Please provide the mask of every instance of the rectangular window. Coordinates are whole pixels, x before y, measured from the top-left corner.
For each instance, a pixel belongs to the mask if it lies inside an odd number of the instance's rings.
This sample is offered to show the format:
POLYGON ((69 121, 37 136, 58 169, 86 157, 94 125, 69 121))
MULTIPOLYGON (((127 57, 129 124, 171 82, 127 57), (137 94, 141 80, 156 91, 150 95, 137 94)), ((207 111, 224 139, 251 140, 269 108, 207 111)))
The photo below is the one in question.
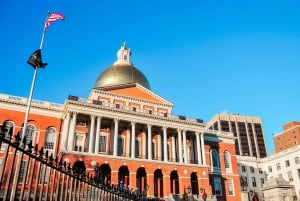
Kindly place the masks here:
POLYGON ((254 168, 252 167, 250 167, 250 172, 253 173, 254 173, 254 168))
POLYGON ((259 168, 259 174, 263 174, 262 168, 259 168))
POLYGON ((157 159, 156 151, 156 147, 154 146, 156 146, 155 142, 152 142, 152 159, 155 159, 153 160, 157 159))
POLYGON ((252 182, 252 186, 255 187, 256 187, 256 178, 254 177, 251 178, 252 182))
POLYGON ((242 172, 246 172, 246 167, 245 166, 241 166, 242 172))
POLYGON ((118 155, 121 156, 123 155, 124 151, 123 150, 124 146, 122 145, 124 145, 124 141, 122 137, 119 137, 118 140, 118 150, 117 148, 118 152, 118 155))
POLYGON ((99 145, 99 152, 104 153, 108 152, 107 151, 106 148, 107 140, 107 136, 101 135, 100 134, 99 145))
POLYGON ((135 145, 135 157, 139 158, 140 156, 140 141, 137 139, 136 138, 135 145))
POLYGON ((234 188, 233 179, 229 179, 227 180, 228 184, 228 194, 230 195, 234 195, 234 188))
POLYGON ((297 170, 299 179, 300 179, 300 169, 297 170))
POLYGON ((293 178, 292 173, 293 172, 289 171, 287 173, 289 181, 292 182, 293 182, 293 178))
POLYGON ((276 164, 277 170, 279 170, 281 169, 280 163, 278 163, 276 164))
POLYGON ((299 157, 295 157, 295 164, 299 164, 300 162, 299 157))
POLYGON ((82 134, 76 134, 75 147, 75 151, 80 151, 78 152, 84 151, 84 135, 82 134))
POLYGON ((214 185, 215 195, 220 196, 222 195, 222 191, 221 178, 217 177, 215 177, 214 180, 214 185))
POLYGON ((272 171, 272 166, 269 166, 268 168, 268 172, 271 173, 272 171))
POLYGON ((290 164, 289 160, 286 160, 285 162, 287 168, 288 166, 289 168, 290 164))
POLYGON ((264 178, 260 178, 261 188, 263 187, 264 182, 264 178))
POLYGON ((18 181, 18 183, 21 183, 23 180, 24 175, 25 171, 25 161, 22 161, 21 164, 19 172, 18 181))

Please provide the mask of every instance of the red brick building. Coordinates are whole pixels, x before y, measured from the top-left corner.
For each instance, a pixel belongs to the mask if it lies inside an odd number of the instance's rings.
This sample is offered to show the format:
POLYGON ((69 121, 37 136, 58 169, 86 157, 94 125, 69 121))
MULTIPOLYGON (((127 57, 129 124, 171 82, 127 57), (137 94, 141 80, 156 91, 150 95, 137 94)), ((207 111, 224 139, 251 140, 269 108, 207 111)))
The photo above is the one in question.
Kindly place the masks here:
POLYGON ((273 136, 273 139, 276 153, 283 151, 295 146, 299 145, 300 139, 300 122, 294 121, 288 123, 283 126, 283 132, 277 134, 273 136))
MULTIPOLYGON (((131 52, 124 44, 117 54, 117 61, 99 75, 88 98, 83 98, 71 96, 62 104, 34 100, 31 107, 26 135, 26 139, 38 144, 56 156, 62 157, 67 162, 73 164, 77 161, 83 161, 87 173, 95 175, 95 168, 101 171, 100 182, 104 184, 120 185, 154 197, 166 198, 173 196, 182 196, 185 191, 196 196, 205 192, 209 199, 212 194, 219 200, 237 201, 241 199, 239 175, 235 153, 234 136, 230 133, 208 130, 201 119, 193 119, 182 116, 172 115, 173 104, 159 95, 151 91, 149 83, 144 74, 131 64, 130 58, 131 52)), ((26 98, 1 94, 0 99, 0 124, 7 122, 6 126, 12 126, 14 135, 20 131, 23 124, 26 108, 26 98)))

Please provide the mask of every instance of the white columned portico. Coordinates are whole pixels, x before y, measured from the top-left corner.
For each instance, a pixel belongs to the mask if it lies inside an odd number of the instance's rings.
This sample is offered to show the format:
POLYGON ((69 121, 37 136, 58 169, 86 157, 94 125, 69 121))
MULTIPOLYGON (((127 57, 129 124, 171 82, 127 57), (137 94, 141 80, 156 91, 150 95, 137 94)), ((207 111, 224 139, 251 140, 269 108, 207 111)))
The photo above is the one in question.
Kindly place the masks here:
POLYGON ((202 159, 203 165, 206 165, 206 155, 205 148, 204 137, 204 133, 201 133, 201 143, 202 155, 202 159))
POLYGON ((182 163, 183 162, 182 151, 182 143, 181 130, 179 129, 177 130, 178 134, 178 149, 179 149, 178 153, 179 157, 178 155, 179 159, 179 163, 182 163))
POLYGON ((113 151, 113 156, 117 156, 117 152, 118 150, 117 151, 118 146, 117 148, 118 142, 118 127, 119 119, 114 119, 114 136, 113 151))
POLYGON ((73 151, 74 147, 75 130, 77 119, 77 112, 73 112, 72 119, 70 127, 69 135, 70 137, 68 140, 68 145, 67 149, 70 151, 73 151))
POLYGON ((183 150, 184 162, 186 165, 188 160, 187 155, 187 145, 186 147, 187 143, 186 136, 186 132, 187 131, 183 130, 183 150))
POLYGON ((152 160, 152 132, 151 127, 153 126, 149 124, 147 125, 148 131, 147 135, 148 133, 148 160, 152 160))
POLYGON ((70 122, 70 113, 68 110, 66 113, 66 116, 64 120, 63 129, 62 137, 61 146, 62 150, 66 150, 67 148, 67 143, 69 130, 70 122))
POLYGON ((99 147, 100 137, 101 121, 101 117, 98 116, 97 119, 96 129, 96 133, 95 148, 94 153, 97 154, 99 153, 99 147))
POLYGON ((196 137, 197 151, 197 156, 198 164, 202 164, 202 159, 200 147, 200 143, 199 132, 195 132, 196 137))
POLYGON ((168 161, 168 153, 167 146, 168 142, 167 137, 167 127, 163 127, 163 139, 164 153, 164 161, 168 161))
POLYGON ((93 153, 94 147, 95 131, 95 116, 93 115, 89 116, 91 117, 91 124, 89 134, 89 153, 93 153))
POLYGON ((135 122, 131 122, 132 129, 131 132, 131 158, 134 158, 135 156, 135 122))

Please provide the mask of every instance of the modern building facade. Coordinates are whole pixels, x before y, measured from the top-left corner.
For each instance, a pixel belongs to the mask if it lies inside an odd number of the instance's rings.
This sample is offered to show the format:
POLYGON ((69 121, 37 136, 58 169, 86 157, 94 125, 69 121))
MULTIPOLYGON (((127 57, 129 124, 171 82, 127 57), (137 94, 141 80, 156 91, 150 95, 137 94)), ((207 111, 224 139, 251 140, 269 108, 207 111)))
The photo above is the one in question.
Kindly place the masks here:
POLYGON ((300 122, 294 121, 288 123, 283 126, 283 132, 277 134, 273 136, 273 139, 276 153, 283 151, 295 146, 299 145, 300 139, 300 122))
MULTIPOLYGON (((235 148, 235 138, 231 133, 208 129, 201 119, 193 119, 172 114, 173 104, 152 91, 145 75, 130 62, 131 51, 124 44, 117 53, 117 60, 112 66, 100 73, 88 98, 81 98, 73 95, 68 97, 64 104, 33 100, 26 132, 26 140, 38 144, 56 156, 62 157, 66 162, 73 164, 78 161, 83 162, 87 173, 91 175, 95 174, 95 169, 101 170, 100 179, 103 184, 121 185, 152 197, 164 198, 181 196, 188 191, 196 197, 205 192, 209 198, 215 197, 219 200, 235 201, 240 199, 240 183, 235 148)), ((27 102, 26 98, 10 95, 0 94, 0 124, 10 126, 14 135, 22 129, 27 102)))
POLYGON ((262 158, 267 156, 265 140, 262 123, 261 118, 257 117, 248 116, 244 116, 237 114, 217 114, 207 123, 208 129, 214 130, 233 133, 234 137, 236 137, 235 142, 235 149, 237 155, 245 156, 249 156, 253 157, 262 158))

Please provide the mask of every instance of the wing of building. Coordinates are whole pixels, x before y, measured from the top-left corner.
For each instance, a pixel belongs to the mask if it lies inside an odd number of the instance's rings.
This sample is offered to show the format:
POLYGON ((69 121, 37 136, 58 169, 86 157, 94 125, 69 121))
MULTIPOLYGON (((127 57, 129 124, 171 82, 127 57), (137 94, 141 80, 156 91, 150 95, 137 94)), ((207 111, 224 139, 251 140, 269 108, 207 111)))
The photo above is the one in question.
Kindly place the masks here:
MULTIPOLYGON (((91 175, 95 174, 95 169, 101 170, 100 180, 104 184, 123 185, 128 188, 141 192, 147 191, 148 196, 163 198, 168 198, 182 196, 185 192, 192 194, 196 197, 204 192, 212 199, 233 201, 240 200, 240 184, 235 149, 235 138, 231 133, 209 130, 201 119, 194 119, 183 116, 177 116, 172 113, 173 104, 151 90, 150 85, 145 75, 130 62, 131 51, 123 44, 117 54, 117 59, 113 66, 106 68, 97 78, 88 98, 83 98, 72 95, 68 97, 64 104, 33 100, 30 112, 26 136, 27 141, 31 140, 43 147, 55 156, 61 157, 72 165, 78 161, 83 161, 87 173, 91 175)), ((12 127, 14 135, 21 131, 26 108, 26 98, 10 95, 0 94, 0 121, 12 127)))

